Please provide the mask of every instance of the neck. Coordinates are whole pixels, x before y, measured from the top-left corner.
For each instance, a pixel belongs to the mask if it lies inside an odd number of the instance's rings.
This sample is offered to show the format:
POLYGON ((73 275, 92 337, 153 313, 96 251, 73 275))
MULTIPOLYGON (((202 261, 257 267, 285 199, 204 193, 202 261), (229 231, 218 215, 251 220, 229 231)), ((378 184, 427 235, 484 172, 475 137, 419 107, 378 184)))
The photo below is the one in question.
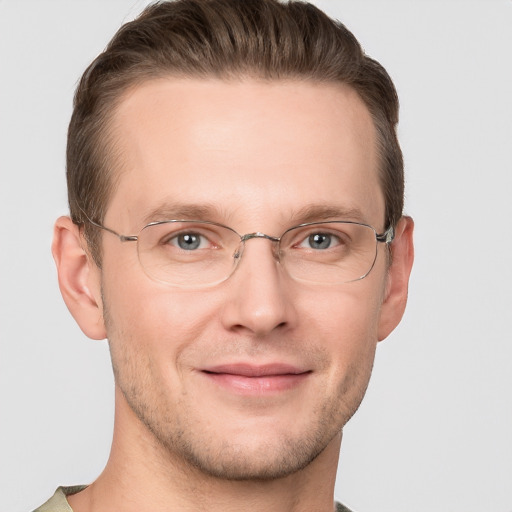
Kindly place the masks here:
POLYGON ((95 482, 83 491, 67 498, 74 512, 101 512, 115 510, 126 512, 172 511, 195 512, 201 511, 216 512, 225 512, 249 510, 264 510, 270 512, 304 512, 313 510, 333 512, 334 488, 341 438, 341 433, 335 437, 319 455, 305 468, 282 478, 271 480, 248 480, 238 481, 222 479, 208 475, 166 450, 137 418, 116 389, 116 412, 112 450, 105 469, 95 482))

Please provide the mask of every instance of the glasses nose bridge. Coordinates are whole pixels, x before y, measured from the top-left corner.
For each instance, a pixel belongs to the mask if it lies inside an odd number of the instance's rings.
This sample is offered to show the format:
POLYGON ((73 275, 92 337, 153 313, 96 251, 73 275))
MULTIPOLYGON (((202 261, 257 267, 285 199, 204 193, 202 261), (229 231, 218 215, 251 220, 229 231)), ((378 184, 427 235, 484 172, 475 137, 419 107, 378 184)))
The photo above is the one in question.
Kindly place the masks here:
POLYGON ((249 233, 244 235, 240 237, 241 242, 244 243, 248 240, 250 239, 257 238, 262 238, 267 239, 273 242, 278 242, 280 241, 280 237, 275 237, 259 232, 255 232, 253 233, 249 233))
POLYGON ((262 239, 267 239, 273 243, 273 254, 275 259, 279 262, 279 252, 278 247, 282 237, 276 237, 259 232, 254 232, 240 236, 240 243, 239 248, 234 255, 235 259, 241 259, 245 246, 245 242, 248 240, 257 238, 262 239))

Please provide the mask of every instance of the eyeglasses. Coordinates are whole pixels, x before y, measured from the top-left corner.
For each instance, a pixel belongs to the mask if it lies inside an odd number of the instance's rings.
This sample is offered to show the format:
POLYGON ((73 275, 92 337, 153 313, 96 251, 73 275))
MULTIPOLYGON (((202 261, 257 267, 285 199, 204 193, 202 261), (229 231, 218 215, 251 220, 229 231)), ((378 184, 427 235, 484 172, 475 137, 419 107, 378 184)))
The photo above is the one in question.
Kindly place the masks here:
POLYGON ((136 242, 140 264, 150 278, 174 286, 186 288, 206 287, 220 283, 232 275, 241 260, 247 240, 259 238, 272 241, 274 259, 281 264, 292 278, 301 281, 320 284, 341 284, 361 280, 369 274, 376 261, 378 243, 390 244, 394 237, 394 230, 392 226, 379 235, 374 228, 366 224, 348 221, 330 221, 305 223, 288 229, 278 238, 258 232, 241 235, 231 228, 215 222, 187 220, 170 220, 151 222, 136 235, 123 235, 87 218, 91 224, 118 237, 121 242, 136 242))

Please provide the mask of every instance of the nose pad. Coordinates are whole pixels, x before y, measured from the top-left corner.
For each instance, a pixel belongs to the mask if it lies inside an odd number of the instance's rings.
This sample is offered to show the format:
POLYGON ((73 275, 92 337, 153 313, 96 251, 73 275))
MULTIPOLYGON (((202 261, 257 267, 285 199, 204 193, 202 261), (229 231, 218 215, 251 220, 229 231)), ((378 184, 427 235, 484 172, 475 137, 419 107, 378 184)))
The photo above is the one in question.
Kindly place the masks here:
POLYGON ((242 258, 244 251, 245 247, 245 243, 242 239, 239 244, 235 250, 232 255, 233 261, 233 263, 232 268, 230 273, 230 277, 235 273, 242 258))
POLYGON ((272 251, 274 258, 277 263, 281 263, 281 254, 280 245, 278 241, 272 241, 272 251))
POLYGON ((269 240, 272 245, 272 254, 274 259, 277 263, 281 263, 281 251, 279 247, 279 240, 269 236, 256 233, 251 236, 247 236, 243 237, 238 246, 234 252, 232 256, 234 260, 234 264, 233 273, 237 267, 240 262, 245 251, 246 241, 253 238, 263 238, 269 240))
POLYGON ((232 256, 234 258, 235 262, 235 266, 238 264, 242 257, 244 251, 245 245, 244 241, 241 241, 238 246, 235 250, 232 256))

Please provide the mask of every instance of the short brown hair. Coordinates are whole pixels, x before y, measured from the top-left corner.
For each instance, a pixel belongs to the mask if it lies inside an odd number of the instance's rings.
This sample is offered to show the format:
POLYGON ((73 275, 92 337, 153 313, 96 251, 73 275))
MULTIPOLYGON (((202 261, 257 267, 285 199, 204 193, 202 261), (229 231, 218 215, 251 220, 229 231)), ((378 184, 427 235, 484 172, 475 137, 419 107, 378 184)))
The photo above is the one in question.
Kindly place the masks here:
POLYGON ((68 132, 67 155, 67 177, 70 214, 75 223, 84 225, 85 235, 96 263, 101 264, 101 255, 98 231, 85 220, 84 215, 98 222, 102 222, 116 178, 112 162, 117 150, 108 130, 118 103, 127 89, 152 78, 167 76, 234 79, 249 76, 270 80, 294 79, 347 84, 357 92, 368 108, 376 127, 380 162, 379 177, 386 204, 385 219, 386 227, 396 224, 402 214, 404 189, 403 160, 396 134, 398 118, 398 98, 392 81, 383 67, 365 54, 353 34, 341 23, 332 19, 313 5, 300 1, 281 2, 277 0, 177 0, 157 2, 146 8, 137 19, 122 26, 102 53, 92 62, 83 75, 75 93, 74 108, 68 132))

